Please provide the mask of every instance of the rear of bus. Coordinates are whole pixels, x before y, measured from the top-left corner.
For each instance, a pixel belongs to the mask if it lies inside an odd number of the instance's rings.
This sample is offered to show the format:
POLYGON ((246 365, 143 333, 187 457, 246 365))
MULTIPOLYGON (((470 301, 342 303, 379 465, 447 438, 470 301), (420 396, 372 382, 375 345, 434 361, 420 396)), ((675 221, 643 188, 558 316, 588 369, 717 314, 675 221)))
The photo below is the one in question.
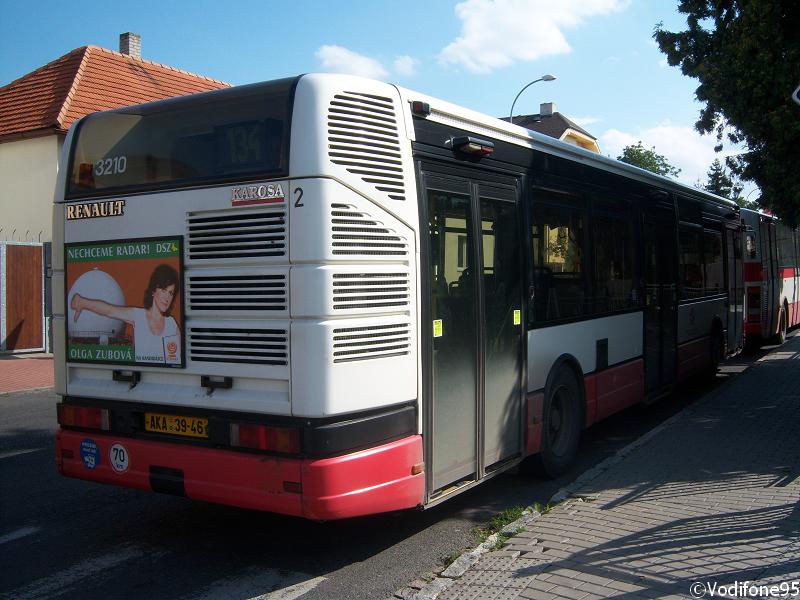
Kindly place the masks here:
POLYGON ((745 335, 747 343, 757 343, 767 337, 765 327, 768 321, 764 318, 766 311, 766 281, 764 265, 762 261, 761 232, 761 219, 758 212, 748 209, 741 209, 740 213, 745 227, 745 243, 743 265, 747 312, 746 312, 745 335))
POLYGON ((54 210, 54 322, 59 430, 55 439, 58 471, 66 476, 315 519, 333 519, 419 506, 424 500, 424 479, 419 410, 420 371, 418 344, 418 215, 410 152, 410 116, 395 87, 354 77, 314 75, 228 89, 90 115, 74 126, 67 137, 54 210))

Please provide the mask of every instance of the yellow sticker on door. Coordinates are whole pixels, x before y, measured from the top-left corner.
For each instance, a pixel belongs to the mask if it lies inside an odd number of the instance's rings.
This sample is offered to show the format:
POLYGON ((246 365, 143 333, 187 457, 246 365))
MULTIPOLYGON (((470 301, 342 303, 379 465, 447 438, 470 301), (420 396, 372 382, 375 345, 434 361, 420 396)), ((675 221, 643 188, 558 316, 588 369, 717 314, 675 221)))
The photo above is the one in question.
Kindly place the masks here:
POLYGON ((441 319, 433 320, 433 337, 435 338, 442 337, 443 333, 443 323, 441 319))
POLYGON ((516 327, 517 326, 521 324, 521 310, 518 310, 518 309, 513 311, 513 323, 516 327))

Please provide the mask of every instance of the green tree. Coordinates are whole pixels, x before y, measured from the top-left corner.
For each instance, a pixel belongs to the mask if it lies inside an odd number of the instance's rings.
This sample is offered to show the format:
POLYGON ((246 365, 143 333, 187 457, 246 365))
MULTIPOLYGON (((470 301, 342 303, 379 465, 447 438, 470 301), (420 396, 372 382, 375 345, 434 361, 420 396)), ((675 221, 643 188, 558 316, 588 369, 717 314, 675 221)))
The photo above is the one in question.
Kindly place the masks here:
POLYGON ((671 165, 663 155, 657 153, 654 147, 649 149, 644 147, 640 140, 636 145, 629 145, 624 148, 621 155, 617 157, 617 160, 645 169, 660 175, 677 177, 681 170, 671 165))
POLYGON ((707 181, 703 188, 707 191, 726 198, 736 201, 740 196, 743 188, 740 184, 736 184, 727 173, 725 167, 719 159, 715 159, 707 173, 707 181))
POLYGON ((792 224, 800 223, 800 109, 789 97, 798 82, 800 58, 798 27, 800 20, 800 3, 796 0, 679 0, 678 10, 687 16, 687 30, 677 32, 666 31, 660 23, 656 26, 654 37, 671 66, 680 66, 682 74, 699 80, 695 95, 703 105, 695 126, 700 133, 717 133, 718 152, 726 141, 744 145, 746 151, 725 161, 735 176, 757 184, 761 191, 760 203, 792 224))

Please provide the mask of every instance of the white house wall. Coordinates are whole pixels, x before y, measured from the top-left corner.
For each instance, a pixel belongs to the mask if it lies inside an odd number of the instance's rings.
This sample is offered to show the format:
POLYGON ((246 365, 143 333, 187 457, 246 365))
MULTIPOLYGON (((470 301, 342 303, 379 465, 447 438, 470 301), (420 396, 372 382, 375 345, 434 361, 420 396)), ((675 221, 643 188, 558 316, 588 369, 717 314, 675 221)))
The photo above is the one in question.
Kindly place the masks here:
POLYGON ((0 241, 45 242, 51 241, 52 231, 51 223, 53 192, 55 186, 60 152, 63 141, 58 134, 0 143, 0 213, 2 217, 0 224, 0 241))

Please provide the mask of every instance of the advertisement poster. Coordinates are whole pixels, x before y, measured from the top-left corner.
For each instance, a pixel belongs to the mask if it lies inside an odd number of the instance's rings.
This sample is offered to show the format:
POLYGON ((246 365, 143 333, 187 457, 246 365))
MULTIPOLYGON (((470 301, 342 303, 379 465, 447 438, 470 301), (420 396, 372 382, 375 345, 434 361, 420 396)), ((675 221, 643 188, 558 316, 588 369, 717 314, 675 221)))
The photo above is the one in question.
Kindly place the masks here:
POLYGON ((184 363, 183 341, 182 238, 178 236, 168 238, 65 244, 67 331, 67 361, 82 362, 175 367, 182 367, 184 363))

